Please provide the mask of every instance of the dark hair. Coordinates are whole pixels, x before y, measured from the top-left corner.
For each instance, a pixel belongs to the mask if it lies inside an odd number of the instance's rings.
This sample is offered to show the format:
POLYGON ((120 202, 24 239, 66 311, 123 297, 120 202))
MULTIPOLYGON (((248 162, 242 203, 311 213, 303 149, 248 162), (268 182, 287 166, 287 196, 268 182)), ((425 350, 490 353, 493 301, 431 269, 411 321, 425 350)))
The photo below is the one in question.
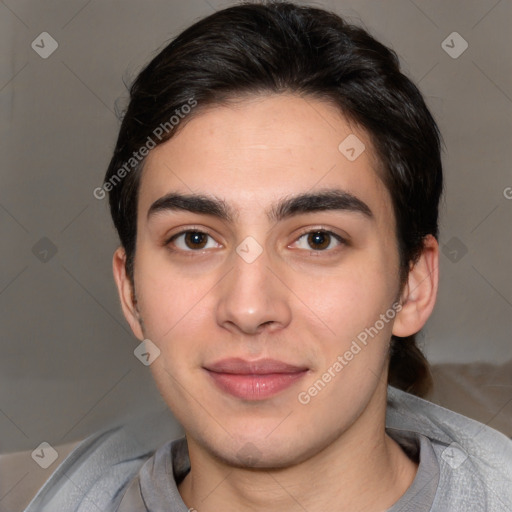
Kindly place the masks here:
MULTIPOLYGON (((369 135, 381 166, 379 172, 392 198, 401 266, 401 284, 405 283, 409 269, 421 253, 426 234, 438 235, 438 206, 442 188, 442 171, 439 130, 416 86, 401 72, 397 55, 361 28, 347 23, 337 15, 321 9, 283 2, 241 4, 218 11, 189 27, 162 50, 139 74, 130 89, 130 101, 122 122, 115 150, 106 174, 104 187, 109 193, 111 214, 127 256, 126 271, 133 284, 133 267, 135 254, 138 189, 144 159, 134 161, 134 153, 151 141, 158 145, 169 139, 202 109, 250 94, 290 92, 324 99, 337 106, 347 119, 364 128, 369 135), (184 105, 198 105, 175 126, 168 121, 182 112, 184 105), (156 131, 158 126, 170 129, 156 131), (133 169, 125 165, 130 161, 133 169)), ((392 336, 388 383, 422 396, 430 389, 431 379, 428 363, 416 344, 414 336, 400 338, 392 336)))

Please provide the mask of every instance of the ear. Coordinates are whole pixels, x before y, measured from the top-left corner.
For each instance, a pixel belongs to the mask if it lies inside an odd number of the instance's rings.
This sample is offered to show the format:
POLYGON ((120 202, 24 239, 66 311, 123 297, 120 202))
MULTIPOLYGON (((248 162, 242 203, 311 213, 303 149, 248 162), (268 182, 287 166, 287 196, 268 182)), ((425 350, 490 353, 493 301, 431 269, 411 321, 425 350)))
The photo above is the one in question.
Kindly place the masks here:
POLYGON ((113 272, 118 291, 121 304, 124 315, 134 334, 139 340, 143 340, 144 336, 142 331, 139 313, 137 308, 136 301, 132 284, 126 273, 126 254, 124 248, 120 247, 115 251, 113 258, 113 272))
POLYGON ((439 248, 438 243, 434 236, 428 234, 424 239, 424 245, 421 255, 416 263, 409 271, 408 278, 401 295, 401 300, 402 308, 396 315, 392 333, 396 336, 405 337, 412 335, 420 331, 433 311, 437 295, 439 274, 438 268, 439 262, 439 248))

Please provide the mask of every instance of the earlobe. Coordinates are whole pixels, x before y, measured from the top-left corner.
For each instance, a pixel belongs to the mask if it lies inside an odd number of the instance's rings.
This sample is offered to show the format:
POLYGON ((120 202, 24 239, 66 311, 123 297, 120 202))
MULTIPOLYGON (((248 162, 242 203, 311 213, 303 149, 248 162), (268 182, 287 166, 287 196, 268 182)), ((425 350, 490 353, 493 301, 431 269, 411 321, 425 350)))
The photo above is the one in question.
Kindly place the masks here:
POLYGON ((395 336, 402 337, 406 337, 414 334, 421 330, 432 312, 435 304, 437 294, 439 274, 438 268, 439 258, 439 248, 438 243, 434 236, 429 235, 424 238, 424 244, 422 252, 418 260, 409 272, 407 281, 401 296, 401 300, 402 308, 396 316, 392 332, 395 336))
POLYGON ((120 247, 114 252, 113 259, 113 270, 114 278, 118 291, 122 309, 125 317, 131 328, 135 336, 141 340, 145 338, 143 334, 132 283, 126 273, 126 253, 124 248, 120 247))

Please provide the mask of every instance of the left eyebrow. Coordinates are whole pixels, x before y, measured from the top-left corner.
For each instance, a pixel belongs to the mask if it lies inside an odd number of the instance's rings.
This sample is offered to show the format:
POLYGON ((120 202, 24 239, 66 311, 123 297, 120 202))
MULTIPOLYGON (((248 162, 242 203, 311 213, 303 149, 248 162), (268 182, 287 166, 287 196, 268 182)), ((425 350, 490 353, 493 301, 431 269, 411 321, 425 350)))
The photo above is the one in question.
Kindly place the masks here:
POLYGON ((319 211, 338 210, 352 212, 362 214, 370 219, 373 218, 373 213, 367 204, 352 194, 346 191, 338 189, 325 189, 314 193, 305 193, 283 199, 273 206, 267 214, 269 219, 276 222, 295 215, 319 211))
MULTIPOLYGON (((277 222, 296 215, 319 211, 338 210, 359 213, 370 219, 374 217, 373 213, 367 204, 349 192, 339 189, 324 189, 314 193, 303 193, 281 199, 265 213, 271 222, 277 222)), ((156 200, 150 207, 147 215, 148 219, 159 212, 168 211, 187 211, 195 213, 211 215, 231 223, 237 218, 237 214, 225 201, 214 196, 208 196, 200 194, 184 194, 172 192, 156 200)))

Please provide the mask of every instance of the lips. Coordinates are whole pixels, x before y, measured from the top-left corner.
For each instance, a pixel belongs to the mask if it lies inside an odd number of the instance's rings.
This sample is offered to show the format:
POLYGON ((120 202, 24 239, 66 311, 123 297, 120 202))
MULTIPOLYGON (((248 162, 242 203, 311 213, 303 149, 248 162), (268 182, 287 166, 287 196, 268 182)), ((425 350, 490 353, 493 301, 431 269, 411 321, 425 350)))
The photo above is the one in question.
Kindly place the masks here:
POLYGON ((206 369, 214 372, 221 373, 247 375, 251 374, 260 375, 280 373, 295 373, 309 369, 306 367, 301 367, 285 363, 277 360, 269 359, 264 359, 253 361, 247 361, 240 358, 231 358, 222 360, 207 366, 206 369))
POLYGON ((272 359, 262 359, 254 361, 248 361, 238 358, 232 358, 223 360, 207 365, 205 369, 217 387, 222 391, 240 399, 254 401, 267 399, 290 387, 307 374, 308 368, 303 366, 298 366, 272 359))

